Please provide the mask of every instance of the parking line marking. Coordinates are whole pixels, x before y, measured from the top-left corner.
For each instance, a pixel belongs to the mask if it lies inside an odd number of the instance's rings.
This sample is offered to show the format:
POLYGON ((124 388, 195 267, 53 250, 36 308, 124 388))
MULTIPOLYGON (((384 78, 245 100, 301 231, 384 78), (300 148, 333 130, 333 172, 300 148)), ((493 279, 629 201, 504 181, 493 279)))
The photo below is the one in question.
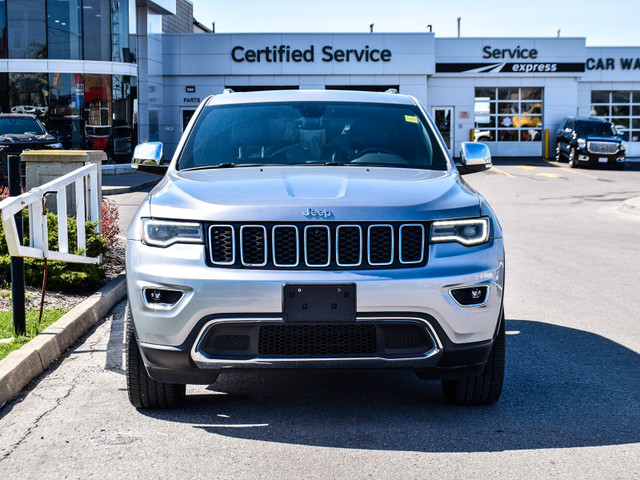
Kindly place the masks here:
POLYGON ((516 165, 516 168, 520 168, 530 170, 532 170, 536 168, 535 166, 527 165, 516 165))
POLYGON ((592 175, 572 169, 569 167, 565 167, 551 163, 551 162, 545 159, 542 159, 544 162, 556 168, 561 168, 570 172, 590 178, 597 180, 600 179, 596 176, 592 175))
POLYGON ((561 175, 552 173, 538 173, 535 175, 539 176, 551 178, 563 178, 561 175))
POLYGON ((515 176, 507 172, 495 167, 494 167, 491 169, 499 173, 511 178, 515 178, 515 176))

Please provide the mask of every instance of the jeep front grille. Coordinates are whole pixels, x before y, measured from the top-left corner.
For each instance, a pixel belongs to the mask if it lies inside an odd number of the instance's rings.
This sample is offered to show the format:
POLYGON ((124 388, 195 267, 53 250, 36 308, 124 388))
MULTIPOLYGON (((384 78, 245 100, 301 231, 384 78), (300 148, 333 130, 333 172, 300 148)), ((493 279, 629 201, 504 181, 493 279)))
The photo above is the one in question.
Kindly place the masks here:
POLYGON ((615 142, 603 142, 589 141, 587 144, 587 148, 590 153, 597 154, 614 154, 618 152, 619 144, 615 142))
POLYGON ((288 224, 240 224, 208 225, 208 261, 209 265, 235 268, 308 269, 351 269, 402 268, 426 265, 426 223, 350 223, 340 224, 331 222, 323 224, 308 223, 288 224))

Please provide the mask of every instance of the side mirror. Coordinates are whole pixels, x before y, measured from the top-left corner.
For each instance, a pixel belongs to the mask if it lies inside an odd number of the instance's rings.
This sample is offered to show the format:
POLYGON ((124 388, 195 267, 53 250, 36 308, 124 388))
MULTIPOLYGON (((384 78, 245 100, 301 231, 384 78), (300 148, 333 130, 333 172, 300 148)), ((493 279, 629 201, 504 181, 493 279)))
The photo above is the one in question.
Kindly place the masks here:
POLYGON ((148 142, 136 146, 133 153, 132 164, 132 168, 142 172, 164 175, 166 173, 168 166, 166 165, 160 165, 163 157, 163 144, 160 142, 148 142))
POLYGON ((460 149, 460 164, 457 165, 460 174, 465 174, 479 172, 487 170, 492 166, 491 154, 487 145, 481 143, 467 142, 462 142, 460 149))

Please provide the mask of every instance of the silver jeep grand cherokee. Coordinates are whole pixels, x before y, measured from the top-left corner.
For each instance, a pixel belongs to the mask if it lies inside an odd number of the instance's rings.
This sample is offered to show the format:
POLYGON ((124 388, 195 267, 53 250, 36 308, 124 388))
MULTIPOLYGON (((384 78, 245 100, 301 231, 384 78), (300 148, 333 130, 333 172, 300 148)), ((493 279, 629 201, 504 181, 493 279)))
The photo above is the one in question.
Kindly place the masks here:
MULTIPOLYGON (((460 165, 456 168, 428 114, 413 97, 396 94, 329 91, 278 91, 254 93, 229 93, 208 97, 199 107, 186 130, 165 175, 140 206, 127 234, 127 383, 130 402, 137 408, 176 407, 185 398, 185 384, 212 384, 220 373, 238 369, 347 368, 410 368, 423 378, 441 379, 445 400, 457 404, 491 404, 500 397, 504 375, 505 327, 503 310, 504 256, 501 227, 486 201, 460 178, 460 173, 485 170, 491 166, 490 154, 483 144, 463 143, 460 165)), ((157 168, 163 145, 156 143, 137 146, 133 161, 140 170, 157 168)))

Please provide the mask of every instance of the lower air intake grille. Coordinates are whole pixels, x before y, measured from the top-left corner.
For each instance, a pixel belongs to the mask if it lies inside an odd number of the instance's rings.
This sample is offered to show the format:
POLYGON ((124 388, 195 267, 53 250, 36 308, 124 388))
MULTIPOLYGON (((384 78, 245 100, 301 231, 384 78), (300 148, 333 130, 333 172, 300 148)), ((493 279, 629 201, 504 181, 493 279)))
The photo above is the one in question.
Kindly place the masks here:
POLYGON ((372 325, 352 325, 330 324, 328 325, 272 325, 260 327, 259 340, 259 355, 264 356, 276 356, 281 357, 296 356, 323 356, 338 355, 351 356, 375 354, 377 350, 376 326, 372 325))

